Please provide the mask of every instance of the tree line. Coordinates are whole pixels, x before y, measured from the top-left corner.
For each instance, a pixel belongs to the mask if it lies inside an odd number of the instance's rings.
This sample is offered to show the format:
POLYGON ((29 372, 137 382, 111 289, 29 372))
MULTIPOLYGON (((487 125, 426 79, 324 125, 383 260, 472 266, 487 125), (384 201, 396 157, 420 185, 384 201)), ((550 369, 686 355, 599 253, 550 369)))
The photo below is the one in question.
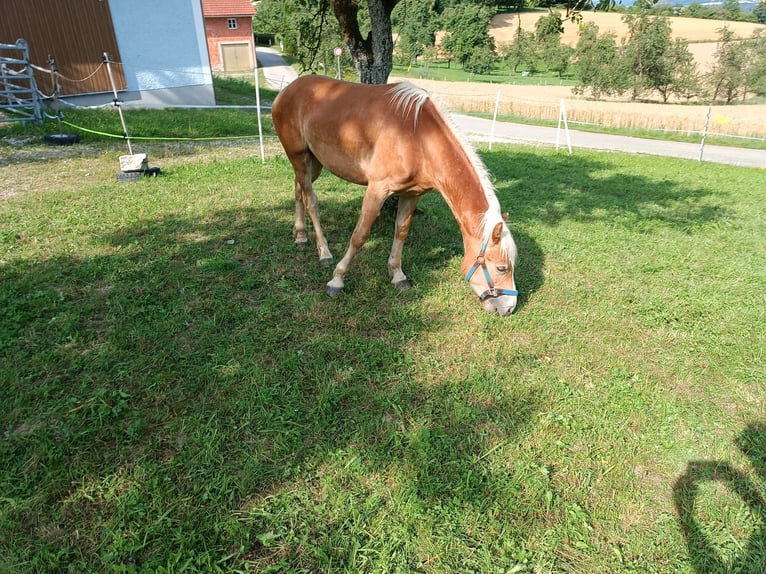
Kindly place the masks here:
POLYGON ((663 16, 675 16, 708 19, 762 23, 766 23, 766 2, 759 2, 750 13, 743 10, 738 0, 725 0, 719 5, 712 5, 705 3, 694 2, 685 6, 667 3, 656 0, 638 0, 626 11, 631 12, 641 12, 652 15, 663 16))
MULTIPOLYGON (((511 43, 497 46, 489 32, 490 20, 498 11, 497 3, 481 0, 388 0, 388 14, 369 14, 369 6, 379 6, 381 2, 353 2, 334 0, 261 0, 254 25, 259 33, 272 32, 285 52, 294 56, 304 70, 333 70, 333 49, 344 42, 353 49, 348 30, 349 18, 337 9, 353 4, 352 35, 370 43, 376 34, 375 26, 382 18, 388 27, 377 31, 377 37, 394 35, 396 47, 386 46, 404 65, 447 58, 471 73, 491 73, 502 59, 514 73, 542 71, 575 78, 575 91, 597 99, 610 95, 629 95, 633 100, 657 96, 666 102, 672 97, 684 99, 708 99, 730 103, 749 94, 766 96, 766 34, 758 33, 747 39, 739 39, 722 23, 712 69, 704 74, 699 71, 686 41, 672 38, 670 21, 667 17, 653 14, 650 9, 635 9, 623 16, 628 30, 626 37, 618 39, 614 34, 602 33, 594 23, 582 24, 577 4, 567 5, 562 12, 552 8, 536 22, 535 31, 527 31, 518 26, 511 43), (560 40, 566 19, 580 24, 579 39, 575 48, 564 44, 560 40)), ((372 50, 352 55, 358 70, 372 61, 372 50)), ((381 83, 387 79, 390 67, 387 72, 367 79, 360 71, 362 82, 381 83)), ((507 2, 506 9, 523 0, 507 2)))
POLYGON ((749 39, 740 39, 725 25, 717 31, 719 35, 711 69, 705 73, 700 72, 685 40, 672 38, 670 22, 666 17, 631 14, 623 17, 628 29, 626 38, 619 45, 614 34, 601 34, 594 23, 583 25, 574 54, 577 84, 574 89, 575 93, 590 94, 595 100, 605 95, 622 95, 628 93, 633 100, 657 94, 665 103, 673 96, 680 99, 700 99, 730 103, 739 98, 744 99, 750 94, 766 96, 766 35, 759 31, 749 39))

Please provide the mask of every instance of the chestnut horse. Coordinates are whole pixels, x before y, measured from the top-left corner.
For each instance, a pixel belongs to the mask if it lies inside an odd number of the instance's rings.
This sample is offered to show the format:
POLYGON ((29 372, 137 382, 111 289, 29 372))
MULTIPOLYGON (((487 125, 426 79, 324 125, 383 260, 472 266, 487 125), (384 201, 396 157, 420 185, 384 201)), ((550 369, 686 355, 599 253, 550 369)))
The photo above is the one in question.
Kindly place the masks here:
POLYGON ((295 172, 296 217, 294 231, 296 245, 307 244, 305 210, 310 213, 321 263, 332 263, 333 259, 320 224, 317 198, 312 185, 324 167, 346 181, 367 186, 360 214, 345 255, 335 267, 333 278, 327 285, 327 293, 333 296, 342 292, 346 274, 355 255, 365 242, 384 202, 391 195, 399 195, 393 243, 388 261, 392 282, 400 290, 411 286, 401 267, 402 251, 416 205, 423 194, 435 188, 442 195, 455 217, 462 235, 465 254, 462 263, 462 272, 486 310, 506 315, 514 310, 518 296, 514 279, 516 248, 485 167, 471 146, 458 136, 451 122, 425 91, 405 82, 391 85, 366 85, 340 81, 321 76, 304 76, 288 85, 273 102, 272 115, 275 129, 295 172))

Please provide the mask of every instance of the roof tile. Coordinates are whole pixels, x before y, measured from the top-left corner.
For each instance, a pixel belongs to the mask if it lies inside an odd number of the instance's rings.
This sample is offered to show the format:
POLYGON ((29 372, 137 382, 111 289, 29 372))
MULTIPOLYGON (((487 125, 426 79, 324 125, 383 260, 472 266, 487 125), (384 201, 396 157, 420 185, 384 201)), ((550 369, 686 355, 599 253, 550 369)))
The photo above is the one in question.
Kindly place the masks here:
POLYGON ((255 14, 255 10, 250 0, 202 0, 203 16, 208 17, 246 16, 251 16, 255 14))

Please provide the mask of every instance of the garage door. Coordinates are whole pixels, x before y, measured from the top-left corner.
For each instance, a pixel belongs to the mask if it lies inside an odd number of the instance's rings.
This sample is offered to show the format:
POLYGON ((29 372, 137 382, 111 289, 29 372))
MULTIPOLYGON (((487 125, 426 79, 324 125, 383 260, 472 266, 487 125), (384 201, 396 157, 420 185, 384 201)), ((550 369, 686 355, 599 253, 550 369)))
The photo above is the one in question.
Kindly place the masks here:
POLYGON ((250 53, 250 45, 246 43, 221 44, 221 51, 223 62, 224 71, 238 71, 252 69, 250 53))

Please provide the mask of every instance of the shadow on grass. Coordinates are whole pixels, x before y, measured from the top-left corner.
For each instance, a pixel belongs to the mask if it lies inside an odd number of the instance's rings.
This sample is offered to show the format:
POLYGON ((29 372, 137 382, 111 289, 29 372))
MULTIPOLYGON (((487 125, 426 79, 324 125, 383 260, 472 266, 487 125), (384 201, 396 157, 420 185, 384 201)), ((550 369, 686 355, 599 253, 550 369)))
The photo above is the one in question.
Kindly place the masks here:
POLYGON ((650 231, 656 225, 676 227, 688 231, 713 223, 727 216, 726 206, 716 196, 715 203, 710 202, 711 190, 702 188, 695 189, 679 185, 671 173, 667 178, 658 178, 656 173, 641 175, 625 173, 617 163, 593 153, 586 157, 584 152, 571 156, 549 150, 545 152, 519 147, 510 151, 483 152, 482 156, 495 179, 501 203, 511 215, 511 226, 514 230, 517 224, 555 225, 565 218, 583 222, 606 220, 630 229, 650 231))
MULTIPOLYGON (((392 289, 385 269, 393 222, 383 216, 349 274, 348 293, 337 300, 324 297, 324 286, 332 271, 318 266, 315 251, 297 252, 291 242, 291 202, 272 208, 212 212, 204 218, 169 217, 139 222, 100 237, 105 255, 18 261, 1 268, 0 399, 3 403, 1 458, 3 567, 29 565, 29 570, 101 570, 187 563, 198 569, 256 566, 318 571, 331 565, 354 570, 361 563, 360 548, 369 548, 368 562, 401 569, 417 568, 423 535, 445 539, 443 551, 457 544, 466 568, 476 570, 488 564, 515 567, 537 510, 528 512, 524 484, 490 455, 510 442, 524 441, 541 401, 538 390, 507 380, 513 368, 527 368, 524 356, 495 361, 490 337, 482 364, 459 363, 453 373, 421 362, 420 339, 445 327, 447 319, 429 313, 419 301, 463 247, 456 225, 438 196, 425 198, 405 249, 405 269, 416 287, 403 294, 392 289)), ((487 164, 498 174, 501 202, 513 201, 512 227, 522 258, 517 280, 523 293, 533 292, 543 284, 544 254, 527 228, 565 216, 612 217, 617 212, 640 213, 642 202, 678 201, 685 191, 613 175, 607 187, 633 192, 573 193, 556 183, 562 168, 578 189, 596 188, 597 162, 572 162, 520 152, 524 169, 509 171, 508 155, 490 154, 487 164)), ((336 255, 341 254, 358 215, 359 201, 335 201, 319 190, 323 219, 336 255)), ((706 221, 716 214, 697 210, 682 222, 706 221)), ((512 318, 490 320, 490 328, 512 325, 512 318)), ((471 290, 458 277, 467 300, 471 290)), ((3 241, 24 241, 9 233, 3 241)), ((662 221, 677 223, 672 213, 662 221)))
MULTIPOLYGON (((752 423, 737 438, 737 446, 750 460, 755 474, 754 478, 735 468, 726 461, 690 461, 685 473, 677 479, 673 489, 674 501, 679 523, 686 540, 689 556, 696 571, 702 573, 736 572, 741 573, 762 573, 766 564, 766 505, 764 501, 766 482, 766 423, 752 423), (700 486, 707 482, 719 483, 736 495, 747 505, 749 513, 761 523, 750 535, 746 543, 732 551, 731 539, 722 540, 717 534, 722 526, 711 519, 706 521, 697 508, 700 486)), ((738 525, 723 525, 731 528, 738 525)))
MULTIPOLYGON (((8 568, 26 563, 49 569, 102 570, 132 564, 156 569, 176 554, 196 561, 217 559, 237 548, 260 564, 278 562, 262 535, 286 526, 281 522, 260 530, 261 516, 236 517, 250 501, 298 480, 312 491, 311 478, 343 452, 355 453, 362 466, 356 477, 390 471, 391 479, 420 500, 481 507, 497 481, 481 459, 495 440, 520 440, 536 408, 535 392, 524 390, 494 398, 470 391, 471 385, 494 377, 494 366, 478 367, 458 380, 422 382, 421 368, 410 352, 422 333, 440 329, 441 320, 424 312, 416 302, 434 280, 431 269, 445 268, 462 245, 459 239, 441 240, 454 232, 441 216, 423 214, 409 257, 416 288, 400 294, 390 284, 385 267, 393 221, 382 220, 354 268, 347 295, 335 300, 323 294, 332 270, 318 266, 315 250, 297 251, 292 243, 289 220, 292 207, 286 204, 277 208, 212 213, 202 220, 174 217, 140 222, 100 237, 107 255, 80 258, 72 254, 44 261, 21 261, 2 269, 0 346, 3 413, 2 469, 5 503, 0 529, 21 543, 2 549, 8 568)), ((290 548, 289 564, 320 568, 325 561, 283 532, 280 539, 290 548)), ((357 204, 324 201, 328 221, 344 220, 342 236, 353 228, 357 204)), ((305 521, 320 547, 332 535, 326 514, 305 521)), ((330 561, 349 559, 346 546, 332 549, 330 561)), ((355 504, 332 512, 358 512, 355 504)), ((470 288, 456 277, 472 304, 470 288)))

